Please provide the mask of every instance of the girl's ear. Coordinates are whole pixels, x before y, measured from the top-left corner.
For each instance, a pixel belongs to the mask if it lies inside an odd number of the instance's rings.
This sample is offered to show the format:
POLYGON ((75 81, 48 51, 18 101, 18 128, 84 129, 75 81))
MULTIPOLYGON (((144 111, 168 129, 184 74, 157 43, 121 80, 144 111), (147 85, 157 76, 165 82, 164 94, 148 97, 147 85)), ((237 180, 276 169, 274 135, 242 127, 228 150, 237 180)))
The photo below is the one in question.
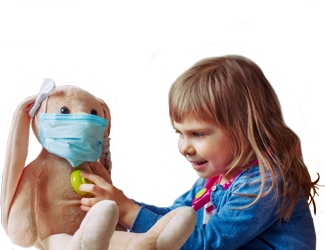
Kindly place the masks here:
POLYGON ((104 119, 106 119, 108 121, 106 129, 104 135, 104 137, 108 137, 110 135, 111 121, 110 111, 106 103, 102 100, 98 98, 97 99, 99 102, 101 104, 104 115, 104 119))

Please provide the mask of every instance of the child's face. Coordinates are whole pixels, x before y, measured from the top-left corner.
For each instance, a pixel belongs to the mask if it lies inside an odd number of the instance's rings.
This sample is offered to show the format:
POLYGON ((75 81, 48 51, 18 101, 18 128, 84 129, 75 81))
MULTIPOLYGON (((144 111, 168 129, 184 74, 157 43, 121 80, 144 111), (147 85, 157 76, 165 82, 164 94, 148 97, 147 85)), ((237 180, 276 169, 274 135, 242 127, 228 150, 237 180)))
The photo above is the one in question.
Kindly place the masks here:
POLYGON ((174 122, 173 126, 176 132, 180 134, 179 142, 178 146, 180 151, 192 165, 200 177, 205 178, 209 178, 224 174, 226 167, 230 164, 233 159, 232 146, 232 142, 229 137, 227 137, 219 127, 202 121, 197 121, 194 117, 187 115, 181 123, 174 122))

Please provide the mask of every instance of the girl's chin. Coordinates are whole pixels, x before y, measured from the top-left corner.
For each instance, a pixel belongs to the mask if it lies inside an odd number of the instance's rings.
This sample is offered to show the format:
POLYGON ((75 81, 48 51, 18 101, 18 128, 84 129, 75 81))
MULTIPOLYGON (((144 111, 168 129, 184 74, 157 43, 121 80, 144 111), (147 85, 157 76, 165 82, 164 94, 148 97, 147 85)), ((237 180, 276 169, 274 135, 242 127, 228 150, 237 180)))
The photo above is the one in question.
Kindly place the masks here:
POLYGON ((217 176, 219 175, 215 175, 210 173, 203 173, 197 172, 197 173, 199 177, 205 179, 209 179, 217 176))
POLYGON ((211 178, 210 175, 208 175, 197 172, 197 173, 200 178, 207 179, 211 178))
POLYGON ((221 175, 219 174, 214 171, 196 171, 196 172, 199 176, 201 178, 208 179, 221 175))

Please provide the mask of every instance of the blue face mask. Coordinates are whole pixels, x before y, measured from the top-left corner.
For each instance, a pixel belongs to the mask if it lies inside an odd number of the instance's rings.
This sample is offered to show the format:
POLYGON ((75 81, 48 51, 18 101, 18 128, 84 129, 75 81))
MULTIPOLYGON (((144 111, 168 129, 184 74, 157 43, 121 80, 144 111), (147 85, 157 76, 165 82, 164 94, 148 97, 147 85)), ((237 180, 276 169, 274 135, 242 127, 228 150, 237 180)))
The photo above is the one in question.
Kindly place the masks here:
POLYGON ((95 115, 81 114, 50 114, 40 113, 39 132, 39 138, 43 147, 49 152, 64 158, 74 167, 75 167, 86 161, 94 162, 102 155, 102 145, 107 122, 106 120, 95 115))

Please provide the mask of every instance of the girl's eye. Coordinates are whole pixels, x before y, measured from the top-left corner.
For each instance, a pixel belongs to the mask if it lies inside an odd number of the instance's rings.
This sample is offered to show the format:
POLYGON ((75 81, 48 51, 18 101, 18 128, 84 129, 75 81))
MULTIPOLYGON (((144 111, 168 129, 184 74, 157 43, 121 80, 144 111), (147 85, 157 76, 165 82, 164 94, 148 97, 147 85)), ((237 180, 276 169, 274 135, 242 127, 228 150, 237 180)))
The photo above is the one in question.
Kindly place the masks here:
POLYGON ((70 112, 70 110, 66 107, 62 107, 60 111, 62 115, 63 114, 69 114, 70 112))
POLYGON ((92 115, 97 115, 97 111, 94 109, 92 109, 91 112, 92 115))
POLYGON ((194 132, 193 135, 193 136, 197 138, 201 138, 203 135, 204 134, 194 132))

